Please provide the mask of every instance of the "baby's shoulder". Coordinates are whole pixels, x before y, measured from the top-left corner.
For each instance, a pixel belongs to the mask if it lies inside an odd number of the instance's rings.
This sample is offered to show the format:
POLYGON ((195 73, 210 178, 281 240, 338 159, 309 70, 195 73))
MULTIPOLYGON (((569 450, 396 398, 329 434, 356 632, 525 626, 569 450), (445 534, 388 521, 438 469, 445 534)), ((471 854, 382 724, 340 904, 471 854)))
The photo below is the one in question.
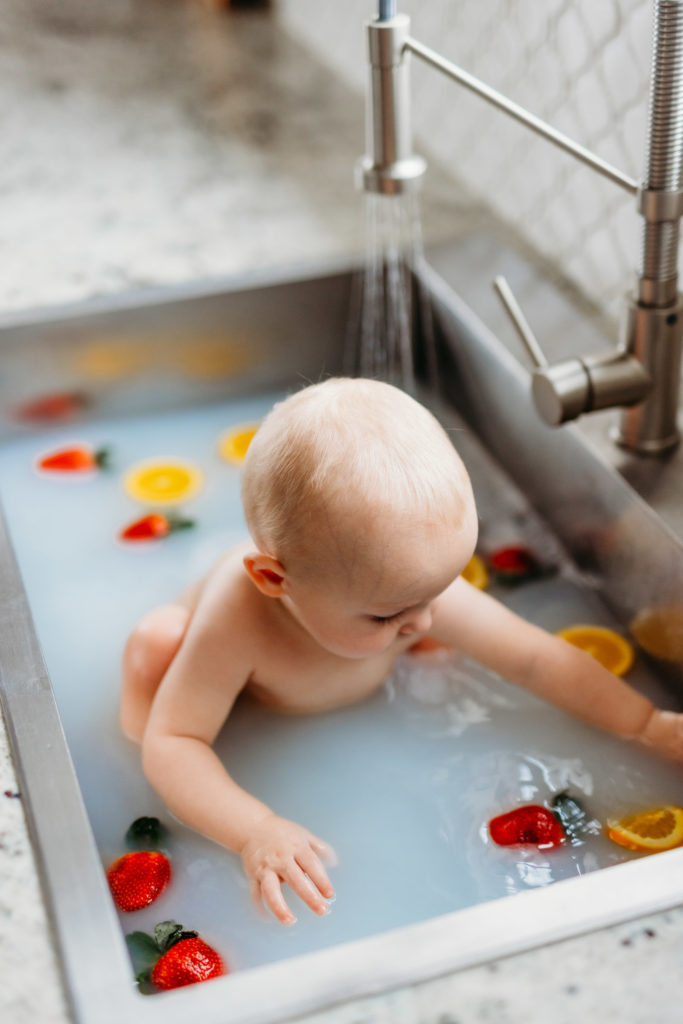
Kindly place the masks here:
POLYGON ((260 620, 262 614, 258 592, 247 575, 243 562, 244 556, 254 545, 241 544, 228 550, 218 561, 207 575, 195 613, 202 625, 209 628, 216 627, 223 631, 233 633, 237 630, 251 631, 260 620))

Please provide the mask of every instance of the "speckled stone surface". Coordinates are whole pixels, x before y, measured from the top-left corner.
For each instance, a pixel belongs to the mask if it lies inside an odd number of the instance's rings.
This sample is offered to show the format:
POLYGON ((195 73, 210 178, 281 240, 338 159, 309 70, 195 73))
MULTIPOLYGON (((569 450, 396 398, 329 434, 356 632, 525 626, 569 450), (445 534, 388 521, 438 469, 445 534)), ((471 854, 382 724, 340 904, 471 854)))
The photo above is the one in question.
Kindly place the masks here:
MULTIPOLYGON (((0 88, 5 98, 0 136, 0 241, 4 258, 0 286, 0 310, 7 312, 147 286, 217 276, 254 267, 327 261, 363 252, 363 207, 350 186, 353 160, 362 147, 362 102, 339 85, 296 41, 279 33, 271 17, 261 14, 212 16, 199 4, 151 0, 135 7, 124 0, 106 5, 6 0, 0 22, 0 88)), ((677 909, 382 996, 359 1001, 308 1018, 316 1024, 573 1024, 577 1021, 680 1024, 683 995, 683 909, 677 909)), ((0 729, 0 1020, 5 1024, 64 1024, 69 1020, 4 727, 0 729)), ((432 240, 449 237, 465 215, 445 177, 433 171, 424 216, 425 235, 432 240)))

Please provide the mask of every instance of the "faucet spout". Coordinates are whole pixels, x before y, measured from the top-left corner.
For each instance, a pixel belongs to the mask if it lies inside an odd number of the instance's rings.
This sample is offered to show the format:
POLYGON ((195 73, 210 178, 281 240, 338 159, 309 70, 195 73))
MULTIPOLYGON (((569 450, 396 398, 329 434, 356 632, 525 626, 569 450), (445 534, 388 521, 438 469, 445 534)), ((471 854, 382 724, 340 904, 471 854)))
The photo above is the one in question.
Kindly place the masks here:
POLYGON ((597 409, 616 406, 625 407, 616 440, 623 446, 641 454, 662 454, 679 444, 680 436, 677 422, 683 340, 683 297, 678 290, 677 267, 680 220, 683 213, 683 0, 654 0, 653 58, 650 91, 650 125, 644 182, 638 182, 409 35, 409 18, 396 12, 394 0, 381 0, 378 19, 367 24, 370 77, 367 105, 367 155, 358 164, 358 178, 365 191, 391 195, 415 188, 422 178, 426 163, 411 151, 407 61, 410 53, 470 90, 638 198, 638 209, 644 218, 643 252, 635 293, 627 298, 626 329, 621 344, 610 352, 574 359, 558 367, 538 367, 535 374, 538 403, 547 421, 557 423, 597 409))
MULTIPOLYGON (((366 154, 357 165, 358 184, 367 192, 394 195, 419 187, 426 168, 425 160, 412 152, 412 137, 410 121, 409 56, 405 46, 409 31, 410 22, 408 16, 399 14, 391 17, 366 23, 369 64, 369 84, 367 92, 366 123, 366 154)), ((389 12, 381 9, 380 14, 389 12)))

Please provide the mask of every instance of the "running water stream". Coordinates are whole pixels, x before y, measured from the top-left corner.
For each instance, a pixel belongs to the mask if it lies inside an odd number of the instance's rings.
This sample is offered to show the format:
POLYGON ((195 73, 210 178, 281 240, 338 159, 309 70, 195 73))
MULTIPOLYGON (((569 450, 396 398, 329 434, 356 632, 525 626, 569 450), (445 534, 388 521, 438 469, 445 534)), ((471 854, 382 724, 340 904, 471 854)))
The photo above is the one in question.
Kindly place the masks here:
POLYGON ((366 255, 364 268, 357 277, 350 315, 345 368, 347 373, 386 381, 414 394, 416 371, 420 371, 432 385, 435 379, 433 334, 430 308, 423 295, 418 276, 424 257, 419 198, 415 192, 394 196, 366 194, 366 255), (415 340, 420 337, 425 366, 415 367, 415 340))

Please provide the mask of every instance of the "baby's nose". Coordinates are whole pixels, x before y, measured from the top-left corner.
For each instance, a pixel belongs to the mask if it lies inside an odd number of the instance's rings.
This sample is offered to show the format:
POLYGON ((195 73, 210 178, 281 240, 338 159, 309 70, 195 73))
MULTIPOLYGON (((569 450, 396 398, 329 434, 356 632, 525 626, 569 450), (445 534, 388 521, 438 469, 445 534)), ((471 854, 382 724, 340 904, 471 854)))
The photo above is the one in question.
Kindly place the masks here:
POLYGON ((403 635, 407 635, 415 633, 425 633, 431 628, 432 622, 432 612, 431 605, 423 608, 410 612, 408 616, 400 628, 399 633, 403 635))

